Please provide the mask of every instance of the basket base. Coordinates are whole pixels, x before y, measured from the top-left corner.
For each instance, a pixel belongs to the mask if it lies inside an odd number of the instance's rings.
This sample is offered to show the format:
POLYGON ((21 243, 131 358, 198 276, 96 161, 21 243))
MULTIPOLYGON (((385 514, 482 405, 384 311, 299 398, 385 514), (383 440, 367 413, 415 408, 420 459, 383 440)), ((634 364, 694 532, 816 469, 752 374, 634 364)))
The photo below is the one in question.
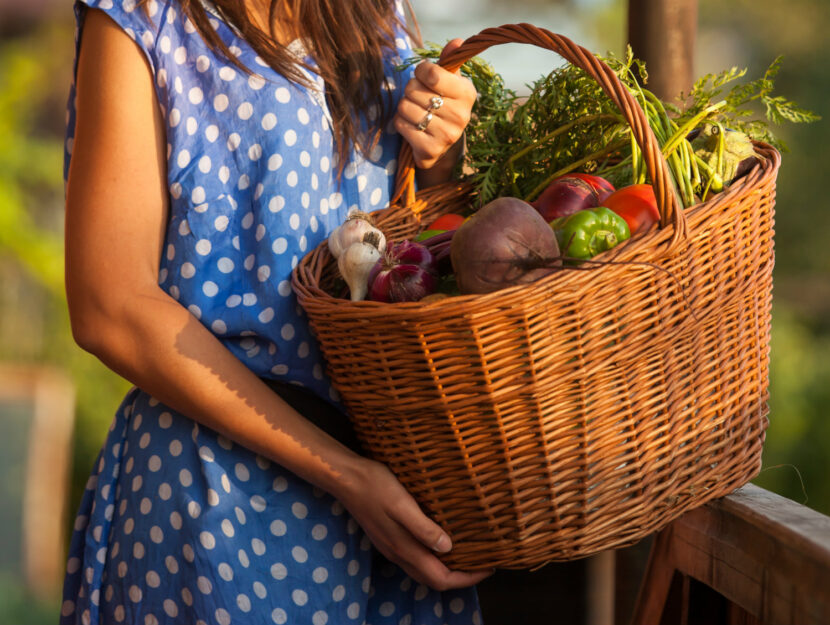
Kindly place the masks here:
POLYGON ((453 551, 440 556, 445 565, 454 570, 473 571, 498 569, 509 570, 535 570, 550 563, 575 561, 609 550, 622 549, 633 545, 661 530, 685 513, 710 501, 727 495, 747 483, 757 475, 761 467, 759 452, 743 471, 724 483, 712 484, 707 493, 689 492, 668 498, 662 511, 652 509, 648 515, 633 514, 626 520, 621 518, 617 524, 607 522, 607 515, 599 513, 597 518, 606 520, 601 524, 588 522, 579 532, 579 536, 573 531, 564 532, 542 531, 521 540, 454 540, 453 551))

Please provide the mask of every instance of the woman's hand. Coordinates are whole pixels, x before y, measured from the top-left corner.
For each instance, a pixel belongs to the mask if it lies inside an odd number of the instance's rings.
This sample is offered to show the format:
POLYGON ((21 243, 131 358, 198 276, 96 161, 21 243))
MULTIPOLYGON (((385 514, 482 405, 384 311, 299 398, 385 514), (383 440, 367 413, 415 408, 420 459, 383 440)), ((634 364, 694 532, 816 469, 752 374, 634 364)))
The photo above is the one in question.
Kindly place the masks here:
MULTIPOLYGON (((469 79, 462 77, 459 71, 450 72, 436 63, 425 60, 416 66, 414 78, 408 82, 393 121, 395 129, 411 144, 416 167, 430 172, 420 172, 425 179, 419 181, 424 187, 448 180, 463 150, 463 135, 471 115, 471 111, 477 95, 472 83, 469 79)), ((442 51, 441 58, 459 47, 464 40, 456 39, 449 42, 442 51)))
POLYGON ((357 476, 344 485, 343 492, 334 493, 361 526, 374 545, 386 558, 400 566, 408 575, 418 582, 440 591, 472 586, 490 575, 492 571, 483 571, 472 573, 449 570, 435 554, 449 551, 452 547, 451 540, 441 527, 424 515, 417 503, 384 464, 365 459, 361 464, 357 476))

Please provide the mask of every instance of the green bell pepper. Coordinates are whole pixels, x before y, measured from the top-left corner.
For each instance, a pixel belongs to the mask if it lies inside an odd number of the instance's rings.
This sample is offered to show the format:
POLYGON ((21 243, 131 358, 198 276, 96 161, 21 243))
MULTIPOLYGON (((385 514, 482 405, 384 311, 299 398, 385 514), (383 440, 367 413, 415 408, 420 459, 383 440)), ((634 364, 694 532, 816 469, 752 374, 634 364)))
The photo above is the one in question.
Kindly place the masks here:
POLYGON ((553 220, 550 224, 556 234, 560 247, 560 252, 563 256, 580 260, 589 259, 604 251, 608 250, 630 237, 630 230, 624 219, 608 208, 600 207, 584 209, 570 215, 553 220))
POLYGON ((445 230, 435 229, 428 229, 418 234, 415 238, 415 242, 421 242, 426 240, 441 233, 445 232, 445 230))

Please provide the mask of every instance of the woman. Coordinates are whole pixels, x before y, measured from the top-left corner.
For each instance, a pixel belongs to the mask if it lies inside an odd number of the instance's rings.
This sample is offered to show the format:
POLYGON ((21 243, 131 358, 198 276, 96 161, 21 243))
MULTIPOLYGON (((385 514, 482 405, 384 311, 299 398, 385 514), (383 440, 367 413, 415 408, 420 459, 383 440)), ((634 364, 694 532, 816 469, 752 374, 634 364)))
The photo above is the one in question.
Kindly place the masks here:
POLYGON ((290 289, 290 271, 300 257, 326 238, 354 206, 371 211, 388 203, 401 137, 412 144, 422 187, 449 179, 475 95, 469 82, 428 62, 402 75, 395 63, 411 54, 400 8, 378 0, 293 0, 285 2, 218 0, 209 4, 186 0, 87 0, 75 4, 79 27, 76 83, 70 98, 67 150, 67 292, 73 332, 78 343, 135 385, 119 408, 81 503, 68 561, 61 623, 278 623, 467 624, 480 622, 473 585, 486 575, 447 570, 435 554, 451 549, 449 537, 424 513, 385 467, 361 456, 331 426, 332 392, 313 341, 290 289))

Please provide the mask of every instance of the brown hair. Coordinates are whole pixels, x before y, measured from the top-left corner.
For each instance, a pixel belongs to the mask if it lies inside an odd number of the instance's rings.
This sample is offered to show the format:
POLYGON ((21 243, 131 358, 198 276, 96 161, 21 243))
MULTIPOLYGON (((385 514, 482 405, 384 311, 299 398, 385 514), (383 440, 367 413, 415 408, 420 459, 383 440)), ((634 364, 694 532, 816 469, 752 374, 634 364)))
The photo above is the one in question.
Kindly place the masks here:
MULTIPOLYGON (((301 35, 317 67, 305 67, 315 72, 326 82, 326 96, 332 119, 339 174, 343 170, 353 146, 368 154, 394 113, 385 102, 383 85, 385 81, 383 58, 396 50, 394 28, 397 23, 406 29, 395 14, 393 0, 269 0, 269 32, 265 32, 253 22, 243 0, 210 0, 217 14, 228 23, 233 25, 263 60, 273 69, 295 83, 310 86, 308 80, 298 68, 296 58, 277 41, 275 26, 278 17, 295 34, 301 35), (355 113, 364 115, 369 125, 365 135, 359 126, 355 113)), ((220 53, 245 72, 252 73, 231 52, 211 25, 209 15, 201 0, 179 0, 182 11, 192 22, 209 47, 220 53)), ((421 39, 409 1, 405 0, 409 16, 415 26, 416 38, 421 39)))

